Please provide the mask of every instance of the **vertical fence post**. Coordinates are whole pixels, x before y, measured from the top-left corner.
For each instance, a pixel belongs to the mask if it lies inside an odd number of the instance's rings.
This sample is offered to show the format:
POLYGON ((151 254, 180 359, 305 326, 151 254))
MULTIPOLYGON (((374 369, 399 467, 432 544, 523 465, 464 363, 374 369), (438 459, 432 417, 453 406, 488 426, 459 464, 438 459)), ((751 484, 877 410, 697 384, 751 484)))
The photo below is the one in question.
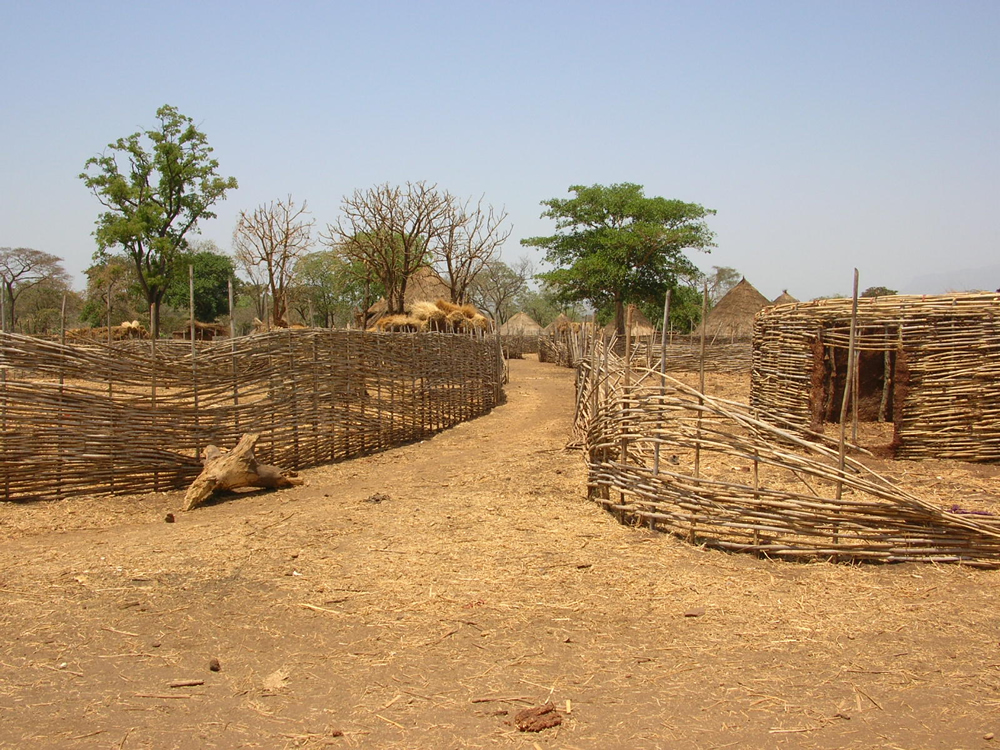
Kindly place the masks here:
POLYGON ((234 295, 232 277, 228 281, 228 298, 232 378, 233 410, 233 424, 235 429, 234 444, 241 438, 241 424, 239 404, 239 386, 237 352, 236 331, 234 317, 234 295))
MULTIPOLYGON (((665 378, 667 337, 667 328, 669 317, 671 294, 670 290, 667 290, 664 303, 663 322, 661 330, 661 346, 659 366, 660 382, 660 398, 661 396, 660 410, 663 409, 662 399, 665 398, 665 390, 666 382, 665 378)), ((659 474, 660 458, 660 442, 658 438, 654 444, 654 462, 653 471, 654 475, 659 474)), ((649 525, 653 526, 652 519, 649 525)), ((661 420, 657 420, 658 425, 661 420)))
POLYGON ((189 313, 191 344, 191 364, 194 419, 194 456, 196 460, 201 458, 200 432, 199 403, 197 364, 196 329, 194 307, 194 276, 193 263, 189 267, 189 313))
POLYGON ((108 347, 106 355, 108 367, 107 374, 107 402, 108 424, 107 447, 110 465, 109 478, 109 490, 112 495, 115 491, 114 472, 114 444, 115 424, 114 413, 112 364, 113 360, 112 332, 111 325, 112 293, 113 286, 109 280, 108 288, 106 310, 107 342, 108 347))
MULTIPOLYGON (((62 295, 60 318, 60 334, 59 339, 60 345, 59 376, 57 424, 61 429, 64 425, 64 390, 65 378, 64 374, 66 334, 66 316, 67 294, 62 295)), ((57 441, 56 456, 58 464, 56 493, 59 498, 63 498, 63 466, 65 462, 65 448, 62 437, 64 430, 60 429, 57 441)))
POLYGON ((700 350, 699 361, 699 390, 696 437, 694 465, 694 477, 700 477, 700 447, 702 414, 704 402, 705 378, 706 332, 706 323, 708 308, 708 287, 706 281, 703 288, 703 300, 701 322, 700 350))
MULTIPOLYGON (((836 500, 841 501, 843 493, 843 475, 845 466, 846 448, 846 421, 850 400, 856 396, 853 392, 854 384, 854 372, 856 365, 856 334, 858 303, 859 273, 857 268, 854 269, 853 286, 852 315, 850 325, 847 372, 845 379, 845 388, 840 411, 838 466, 838 476, 836 488, 836 500)), ((839 545, 839 521, 834 524, 833 545, 839 545)))
POLYGON ((296 381, 298 370, 293 343, 293 335, 291 329, 286 329, 288 360, 288 366, 287 370, 288 376, 292 381, 288 387, 290 395, 294 464, 295 469, 301 467, 299 417, 299 404, 300 390, 296 381))

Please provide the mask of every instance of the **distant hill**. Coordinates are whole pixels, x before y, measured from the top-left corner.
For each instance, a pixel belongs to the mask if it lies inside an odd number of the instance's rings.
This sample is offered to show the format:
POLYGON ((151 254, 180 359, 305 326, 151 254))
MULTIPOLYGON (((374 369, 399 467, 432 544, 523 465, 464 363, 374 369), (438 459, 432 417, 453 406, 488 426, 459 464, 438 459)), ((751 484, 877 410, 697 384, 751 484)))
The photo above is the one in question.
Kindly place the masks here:
POLYGON ((1000 289, 1000 264, 995 264, 974 269, 959 269, 918 276, 911 280, 905 288, 900 290, 901 293, 924 294, 939 294, 956 291, 966 291, 973 290, 992 291, 1000 289))

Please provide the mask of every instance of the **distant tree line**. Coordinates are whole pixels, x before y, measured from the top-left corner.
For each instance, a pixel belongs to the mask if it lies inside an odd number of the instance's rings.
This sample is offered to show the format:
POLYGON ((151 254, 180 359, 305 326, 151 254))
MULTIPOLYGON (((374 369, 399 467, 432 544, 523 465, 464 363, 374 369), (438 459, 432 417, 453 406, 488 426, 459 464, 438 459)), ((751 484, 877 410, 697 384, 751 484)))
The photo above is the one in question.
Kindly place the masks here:
POLYGON ((385 299, 389 314, 402 313, 410 280, 422 267, 437 270, 452 303, 472 303, 500 323, 522 310, 544 326, 561 313, 577 319, 590 315, 622 325, 625 305, 637 303, 650 319, 658 320, 666 291, 671 292, 671 318, 676 328, 687 331, 700 317, 702 284, 709 282, 716 298, 735 282, 736 270, 716 267, 708 278, 683 254, 689 249, 708 251, 715 240, 705 221, 715 211, 680 201, 646 197, 638 184, 572 186, 573 198, 544 200, 544 216, 556 220, 556 234, 522 240, 523 245, 544 249, 548 269, 538 272, 527 258, 507 265, 499 253, 512 232, 507 213, 478 198, 460 198, 430 183, 382 184, 343 197, 339 218, 318 232, 306 202, 288 196, 240 212, 232 237, 232 254, 198 237, 200 221, 215 217, 214 206, 238 185, 235 178, 221 175, 207 138, 190 119, 169 105, 157 109, 155 126, 111 142, 101 154, 87 160, 80 178, 102 206, 94 233, 97 247, 83 293, 74 292, 58 257, 30 248, 0 248, 0 284, 3 328, 37 334, 54 332, 65 308, 68 321, 97 326, 136 319, 147 324, 153 336, 182 326, 189 316, 189 268, 193 268, 195 317, 204 322, 226 319, 233 294, 233 321, 240 334, 251 330, 256 320, 279 328, 293 324, 340 326, 364 324, 366 312, 377 299, 385 299))

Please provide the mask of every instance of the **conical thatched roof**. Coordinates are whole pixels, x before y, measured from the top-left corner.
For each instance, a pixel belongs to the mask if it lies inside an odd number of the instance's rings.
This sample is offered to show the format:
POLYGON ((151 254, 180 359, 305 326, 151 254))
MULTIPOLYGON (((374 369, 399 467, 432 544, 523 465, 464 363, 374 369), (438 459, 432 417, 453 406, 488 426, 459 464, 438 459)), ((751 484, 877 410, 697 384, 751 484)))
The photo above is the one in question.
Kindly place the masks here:
MULTIPOLYGON (((419 302, 423 301, 434 302, 440 298, 450 302, 451 296, 451 290, 447 283, 432 268, 424 267, 419 269, 409 277, 404 298, 404 312, 409 312, 414 302, 419 302)), ((387 303, 385 299, 380 299, 371 306, 368 311, 369 318, 376 318, 386 313, 387 309, 387 303)))
MULTIPOLYGON (((637 307, 632 306, 632 325, 631 336, 648 336, 654 334, 656 330, 654 325, 648 319, 637 307)), ((611 322, 603 328, 604 333, 609 334, 616 333, 615 323, 611 322)))
POLYGON ((500 328, 501 335, 536 335, 541 332, 542 327, 525 312, 519 312, 513 316, 504 324, 500 328))
POLYGON ((572 327, 572 323, 568 317, 565 314, 561 313, 547 326, 543 328, 544 332, 549 333, 560 332, 568 330, 572 327))
POLYGON ((796 303, 800 301, 798 299, 789 294, 787 290, 783 290, 782 294, 777 297, 772 303, 772 305, 779 305, 783 304, 796 303))
POLYGON ((696 328, 694 335, 700 336, 704 326, 706 338, 710 341, 730 341, 752 338, 754 317, 759 310, 771 306, 771 302, 744 278, 722 298, 709 313, 707 320, 696 328))

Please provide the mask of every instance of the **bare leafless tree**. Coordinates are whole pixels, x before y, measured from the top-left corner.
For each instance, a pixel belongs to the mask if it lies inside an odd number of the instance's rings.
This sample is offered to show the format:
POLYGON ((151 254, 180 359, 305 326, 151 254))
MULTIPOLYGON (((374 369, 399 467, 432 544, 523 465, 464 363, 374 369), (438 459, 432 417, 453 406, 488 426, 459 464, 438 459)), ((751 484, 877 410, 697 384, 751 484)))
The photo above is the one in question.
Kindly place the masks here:
POLYGON ((342 217, 334 224, 329 225, 323 240, 346 260, 363 269, 381 284, 385 292, 389 315, 403 313, 407 283, 412 274, 427 263, 443 240, 448 229, 453 200, 447 193, 438 191, 437 186, 422 182, 408 183, 404 186, 391 186, 387 183, 365 190, 357 190, 341 202, 342 217))
POLYGON ((5 298, 6 320, 0 319, 0 329, 7 330, 6 323, 10 324, 9 330, 13 330, 16 320, 15 307, 18 297, 26 290, 46 281, 52 280, 60 282, 68 286, 70 277, 61 264, 61 259, 48 253, 30 248, 21 247, 15 248, 5 247, 0 249, 0 281, 5 298))
POLYGON ((484 195, 474 204, 471 198, 463 204, 452 198, 448 221, 448 231, 442 242, 435 248, 434 259, 440 273, 451 289, 451 302, 462 305, 469 300, 470 287, 477 276, 491 263, 498 259, 500 249, 511 234, 512 228, 506 222, 508 215, 505 209, 496 210, 493 206, 484 206, 484 195))
POLYGON ((272 319, 274 326, 287 327, 288 293, 296 259, 308 251, 312 242, 311 231, 316 221, 306 218, 309 214, 306 201, 297 207, 290 194, 286 200, 263 204, 250 213, 241 211, 233 236, 234 254, 237 262, 254 283, 266 284, 272 299, 272 319))

